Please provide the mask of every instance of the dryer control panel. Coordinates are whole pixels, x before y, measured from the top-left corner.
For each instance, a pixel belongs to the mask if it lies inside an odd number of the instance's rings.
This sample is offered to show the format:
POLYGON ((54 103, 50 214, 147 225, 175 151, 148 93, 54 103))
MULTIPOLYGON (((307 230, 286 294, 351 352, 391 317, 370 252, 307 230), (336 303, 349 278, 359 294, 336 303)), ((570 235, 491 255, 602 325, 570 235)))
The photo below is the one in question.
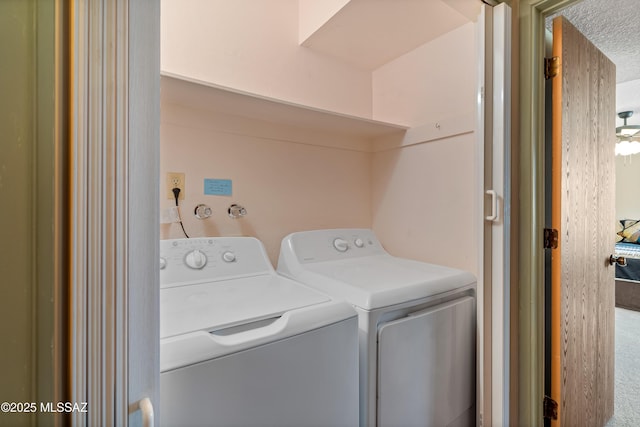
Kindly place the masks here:
POLYGON ((387 254, 371 229, 328 229, 293 233, 284 239, 283 244, 290 245, 297 257, 300 263, 319 262, 358 257, 387 254))
POLYGON ((179 286, 183 284, 190 284, 199 282, 220 280, 259 274, 269 274, 273 272, 273 268, 261 242, 253 237, 211 237, 203 238, 160 240, 160 280, 161 288, 179 286))

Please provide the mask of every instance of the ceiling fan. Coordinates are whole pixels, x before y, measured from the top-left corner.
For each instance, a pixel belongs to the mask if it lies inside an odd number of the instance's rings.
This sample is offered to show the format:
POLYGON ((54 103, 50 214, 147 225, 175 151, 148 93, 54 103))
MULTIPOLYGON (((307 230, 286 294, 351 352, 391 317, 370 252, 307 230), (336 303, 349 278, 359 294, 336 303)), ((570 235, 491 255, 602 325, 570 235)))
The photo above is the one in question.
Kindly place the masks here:
POLYGON ((625 123, 621 126, 616 128, 616 134, 620 140, 640 140, 640 125, 628 125, 626 120, 633 115, 633 111, 624 111, 618 113, 618 117, 622 118, 625 123))
POLYGON ((617 114, 625 123, 621 126, 616 128, 616 135, 618 138, 615 148, 615 155, 628 155, 640 153, 640 125, 628 125, 626 120, 633 115, 633 111, 624 111, 617 114))

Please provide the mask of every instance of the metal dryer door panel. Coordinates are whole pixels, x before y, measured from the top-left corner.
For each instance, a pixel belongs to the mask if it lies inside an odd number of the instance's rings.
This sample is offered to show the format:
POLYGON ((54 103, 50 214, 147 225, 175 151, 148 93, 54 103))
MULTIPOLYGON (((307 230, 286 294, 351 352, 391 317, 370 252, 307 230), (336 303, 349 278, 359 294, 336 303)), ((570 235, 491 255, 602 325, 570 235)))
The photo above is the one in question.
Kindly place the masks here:
POLYGON ((378 330, 378 426, 435 426, 466 425, 470 421, 474 423, 476 378, 475 371, 476 332, 475 327, 475 302, 473 297, 463 297, 410 315, 383 325, 378 330))

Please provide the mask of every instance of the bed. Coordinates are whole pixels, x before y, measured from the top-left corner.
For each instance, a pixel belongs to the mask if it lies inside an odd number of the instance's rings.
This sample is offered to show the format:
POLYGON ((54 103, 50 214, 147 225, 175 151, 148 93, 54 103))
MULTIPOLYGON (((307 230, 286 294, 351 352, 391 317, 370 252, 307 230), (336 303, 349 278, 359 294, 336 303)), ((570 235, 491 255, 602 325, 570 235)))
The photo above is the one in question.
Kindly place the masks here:
POLYGON ((615 255, 625 257, 627 264, 625 267, 615 265, 615 304, 619 307, 640 311, 640 220, 621 220, 616 223, 616 236, 615 255))

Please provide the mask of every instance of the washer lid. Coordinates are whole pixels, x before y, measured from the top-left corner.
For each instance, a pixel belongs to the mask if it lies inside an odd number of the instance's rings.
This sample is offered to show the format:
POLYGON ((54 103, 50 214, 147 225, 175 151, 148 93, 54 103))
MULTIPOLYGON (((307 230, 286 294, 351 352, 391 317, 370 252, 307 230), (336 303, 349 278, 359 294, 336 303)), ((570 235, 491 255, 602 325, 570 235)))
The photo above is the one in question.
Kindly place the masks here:
POLYGON ((214 282, 201 283, 174 288, 160 289, 160 337, 165 338, 190 332, 202 330, 210 332, 265 319, 277 317, 288 311, 329 301, 330 298, 299 283, 274 274, 261 275, 214 282))
POLYGON ((304 265, 304 269, 313 274, 302 273, 298 279, 315 287, 335 297, 343 298, 355 305, 368 310, 406 302, 435 295, 474 284, 476 280, 474 276, 467 272, 443 266, 394 257, 386 254, 304 265))

